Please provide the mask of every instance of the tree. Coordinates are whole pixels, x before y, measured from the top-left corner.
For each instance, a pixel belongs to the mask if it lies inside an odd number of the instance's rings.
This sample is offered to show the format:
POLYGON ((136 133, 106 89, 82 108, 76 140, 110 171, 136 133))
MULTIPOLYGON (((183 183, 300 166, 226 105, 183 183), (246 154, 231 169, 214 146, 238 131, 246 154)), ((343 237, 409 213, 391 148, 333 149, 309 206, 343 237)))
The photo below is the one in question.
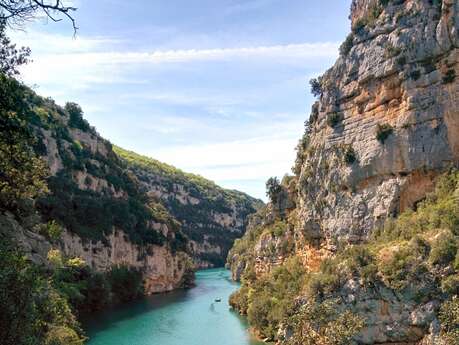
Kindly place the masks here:
POLYGON ((310 301, 301 306, 298 312, 288 319, 289 325, 293 331, 292 337, 287 340, 287 345, 345 345, 350 344, 351 339, 361 331, 365 325, 364 320, 357 315, 349 311, 339 312, 339 305, 337 300, 326 300, 321 303, 310 301))
POLYGON ((45 163, 35 153, 32 148, 35 140, 26 122, 24 113, 28 108, 24 103, 22 86, 15 80, 0 74, 0 209, 3 208, 13 210, 17 207, 21 200, 34 198, 48 191, 45 179, 47 175, 47 171, 45 163))
POLYGON ((30 48, 23 47, 18 49, 15 44, 12 44, 10 39, 6 36, 5 32, 6 26, 6 22, 0 19, 0 73, 4 74, 11 77, 12 76, 19 74, 17 67, 27 63, 29 60, 30 52, 30 48))
POLYGON ((76 11, 76 7, 65 5, 62 0, 0 0, 0 21, 6 24, 14 26, 22 26, 24 22, 32 19, 38 16, 43 15, 55 22, 61 21, 63 16, 71 21, 75 33, 78 28, 77 28, 75 20, 72 15, 72 12, 76 11))
POLYGON ((281 187, 278 177, 272 177, 267 180, 266 185, 266 189, 267 189, 266 193, 269 198, 270 198, 271 202, 276 203, 278 199, 278 196, 282 189, 282 185, 281 187))
POLYGON ((322 96, 323 91, 322 86, 322 77, 317 77, 319 78, 314 78, 310 80, 311 92, 314 95, 312 96, 318 97, 322 96))

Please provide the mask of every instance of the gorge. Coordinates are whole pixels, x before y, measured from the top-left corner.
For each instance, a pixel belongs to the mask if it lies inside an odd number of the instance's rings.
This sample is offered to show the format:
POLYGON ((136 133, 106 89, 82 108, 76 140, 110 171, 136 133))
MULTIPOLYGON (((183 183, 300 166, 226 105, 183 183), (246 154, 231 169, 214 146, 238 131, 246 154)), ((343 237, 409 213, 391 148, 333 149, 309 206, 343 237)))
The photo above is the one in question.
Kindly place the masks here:
MULTIPOLYGON (((74 345, 187 344, 258 345, 263 342, 281 345, 459 345, 459 2, 455 0, 351 0, 351 32, 339 48, 339 59, 322 75, 309 81, 315 100, 297 148, 291 175, 267 180, 268 204, 239 191, 224 189, 208 179, 114 145, 99 134, 84 117, 83 109, 72 101, 61 106, 25 85, 7 68, 0 73, 0 301, 0 340, 6 345, 74 345)), ((17 48, 6 39, 2 40, 3 60, 14 65, 21 62, 17 48)), ((3 21, 0 36, 6 37, 3 21)))

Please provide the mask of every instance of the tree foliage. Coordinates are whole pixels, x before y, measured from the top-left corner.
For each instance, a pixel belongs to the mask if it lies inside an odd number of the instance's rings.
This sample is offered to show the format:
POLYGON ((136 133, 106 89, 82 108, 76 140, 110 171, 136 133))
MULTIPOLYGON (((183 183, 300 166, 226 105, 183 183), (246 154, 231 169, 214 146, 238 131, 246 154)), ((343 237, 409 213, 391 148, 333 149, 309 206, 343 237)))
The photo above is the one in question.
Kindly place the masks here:
POLYGON ((277 202, 279 193, 282 191, 282 187, 278 178, 276 177, 272 177, 267 180, 266 185, 266 193, 269 198, 270 198, 271 202, 275 203, 277 202))
POLYGON ((11 209, 17 206, 20 201, 29 198, 33 198, 46 192, 47 188, 45 178, 47 174, 47 170, 43 161, 37 156, 32 148, 35 142, 35 140, 25 120, 27 107, 23 104, 22 87, 16 80, 9 78, 3 74, 0 74, 0 207, 11 209))
POLYGON ((364 326, 364 321, 359 317, 348 310, 340 311, 338 300, 330 299, 322 302, 313 302, 309 301, 301 305, 298 312, 293 315, 289 321, 289 325, 293 330, 293 336, 287 340, 286 344, 291 345, 348 345, 353 337, 358 334, 364 326))
POLYGON ((20 66, 29 62, 29 57, 31 52, 29 48, 25 47, 17 48, 15 44, 12 43, 9 37, 5 34, 6 26, 6 22, 0 19, 0 73, 10 76, 18 75, 19 73, 17 68, 20 66))
POLYGON ((83 345, 82 332, 66 300, 50 283, 45 277, 40 269, 27 261, 23 254, 10 243, 7 238, 1 238, 0 245, 0 304, 2 309, 0 313, 0 337, 2 345, 37 345, 41 344, 58 345, 83 345))

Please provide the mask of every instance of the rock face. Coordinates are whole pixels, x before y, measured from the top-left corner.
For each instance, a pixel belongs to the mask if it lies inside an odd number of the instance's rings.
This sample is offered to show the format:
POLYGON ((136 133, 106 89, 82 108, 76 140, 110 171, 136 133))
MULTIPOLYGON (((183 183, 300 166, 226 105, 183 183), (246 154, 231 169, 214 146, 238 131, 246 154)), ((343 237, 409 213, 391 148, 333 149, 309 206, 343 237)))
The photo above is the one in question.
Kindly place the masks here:
POLYGON ((110 143, 99 135, 82 117, 82 111, 77 105, 69 104, 62 108, 49 99, 44 99, 26 90, 27 101, 30 108, 30 128, 37 140, 35 150, 47 164, 49 171, 48 183, 49 193, 35 200, 34 206, 37 211, 31 219, 20 219, 20 224, 8 215, 0 215, 3 230, 7 236, 15 238, 34 261, 46 264, 48 251, 52 248, 57 248, 68 257, 81 257, 94 271, 105 272, 116 266, 123 266, 141 271, 145 284, 145 292, 149 294, 168 291, 187 285, 194 269, 187 246, 188 241, 180 229, 180 225, 161 204, 149 198, 136 178, 128 171, 123 162, 114 152, 110 143), (59 239, 54 239, 41 231, 40 225, 55 221, 63 229, 59 239))
POLYGON ((136 246, 128 240, 127 235, 120 231, 115 231, 107 237, 108 245, 101 242, 92 243, 94 242, 84 243, 79 237, 66 232, 62 235, 61 248, 68 256, 81 258, 96 271, 106 271, 115 266, 126 266, 140 270, 144 273, 145 285, 145 292, 149 294, 170 291, 182 286, 184 277, 189 266, 189 258, 185 252, 172 253, 166 246, 149 245, 145 246, 136 246))
POLYGON ((418 1, 400 1, 398 6, 394 0, 384 7, 376 1, 354 0, 352 6, 351 20, 354 32, 349 36, 347 51, 321 79, 322 94, 313 111, 310 121, 311 132, 309 146, 299 154, 299 182, 298 211, 303 231, 326 241, 332 246, 343 240, 352 243, 366 240, 372 229, 383 223, 385 219, 413 206, 431 190, 436 176, 450 166, 457 165, 459 161, 459 91, 458 36, 459 3, 452 0, 440 2, 418 1), (378 139, 378 133, 384 137, 384 129, 387 137, 378 139))
POLYGON ((196 265, 201 268, 218 267, 224 266, 227 255, 235 240, 245 233, 248 215, 253 213, 264 204, 260 201, 240 192, 221 188, 212 182, 199 176, 187 173, 153 159, 139 155, 119 148, 115 148, 117 154, 124 159, 131 172, 136 176, 149 196, 164 205, 172 216, 176 218, 181 224, 181 229, 190 240, 189 247, 196 265))
MULTIPOLYGON (((240 294, 246 293, 244 303, 235 300, 234 304, 243 312, 247 312, 247 301, 253 293, 252 285, 274 279, 268 273, 285 263, 287 258, 298 257, 305 270, 313 276, 325 259, 333 258, 340 248, 369 243, 376 229, 380 229, 388 219, 418 205, 434 187, 438 177, 450 168, 459 166, 459 35, 459 2, 455 0, 432 1, 402 0, 398 1, 354 0, 351 7, 352 32, 340 48, 340 56, 335 65, 316 81, 315 90, 320 98, 313 106, 305 134, 299 145, 293 180, 294 188, 283 181, 283 202, 277 201, 251 218, 251 225, 242 242, 237 242, 227 258, 235 280, 246 276, 240 294), (276 218, 286 224, 287 230, 274 233, 276 218)), ((350 279, 332 293, 341 298, 346 307, 364 318, 367 324, 354 341, 359 344, 441 344, 437 338, 440 326, 436 316, 440 302, 439 296, 419 301, 414 290, 399 292, 375 281, 368 287, 360 281, 350 279)), ((439 282, 426 272, 422 281, 415 284, 419 290, 435 296, 439 282)))

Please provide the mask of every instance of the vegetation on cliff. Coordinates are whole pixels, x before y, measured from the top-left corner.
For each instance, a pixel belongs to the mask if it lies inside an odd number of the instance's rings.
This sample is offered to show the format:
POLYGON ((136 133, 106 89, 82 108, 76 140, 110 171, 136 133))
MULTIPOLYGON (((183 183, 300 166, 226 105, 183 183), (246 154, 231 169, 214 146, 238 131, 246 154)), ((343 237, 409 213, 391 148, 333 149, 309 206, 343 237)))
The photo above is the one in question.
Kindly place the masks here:
MULTIPOLYGON (((293 242, 293 237, 284 235, 293 229, 290 218, 283 226, 283 231, 273 231, 280 223, 262 224, 250 229, 242 239, 238 240, 228 258, 237 257, 237 262, 232 262, 233 269, 241 261, 245 268, 241 278, 242 288, 231 296, 230 302, 233 307, 248 316, 250 322, 264 337, 287 341, 285 343, 344 344, 361 330, 366 321, 347 308, 341 290, 353 280, 365 288, 384 287, 398 294, 413 296, 417 303, 425 303, 433 299, 444 302, 437 312, 442 322, 442 335, 444 339, 452 339, 449 344, 455 344, 459 339, 457 332, 457 297, 459 290, 459 171, 453 171, 440 178, 434 193, 429 194, 425 200, 417 205, 417 209, 404 212, 396 219, 389 219, 383 228, 376 230, 372 239, 366 243, 352 246, 346 245, 340 246, 332 256, 316 254, 317 263, 313 265, 296 254, 302 248, 281 252, 279 242, 293 242), (257 258, 278 256, 285 256, 267 272, 256 271, 257 258), (277 247, 271 253, 263 251, 260 245, 267 234, 276 240, 277 247), (293 336, 285 340, 280 329, 290 328, 293 336), (327 313, 323 310, 340 310, 338 314, 327 313), (342 335, 329 335, 332 329, 342 335), (312 331, 321 329, 319 333, 312 331)), ((295 248, 295 243, 285 244, 295 248)))
POLYGON ((247 216, 263 205, 262 202, 238 191, 221 188, 213 182, 197 175, 184 172, 172 166, 118 147, 114 147, 114 151, 123 160, 127 167, 139 180, 143 185, 145 191, 155 196, 155 200, 164 205, 168 212, 176 218, 181 224, 181 229, 188 238, 199 245, 209 244, 219 251, 199 251, 193 255, 198 261, 205 262, 218 267, 224 265, 228 251, 232 247, 234 240, 242 236, 245 231, 247 216))

